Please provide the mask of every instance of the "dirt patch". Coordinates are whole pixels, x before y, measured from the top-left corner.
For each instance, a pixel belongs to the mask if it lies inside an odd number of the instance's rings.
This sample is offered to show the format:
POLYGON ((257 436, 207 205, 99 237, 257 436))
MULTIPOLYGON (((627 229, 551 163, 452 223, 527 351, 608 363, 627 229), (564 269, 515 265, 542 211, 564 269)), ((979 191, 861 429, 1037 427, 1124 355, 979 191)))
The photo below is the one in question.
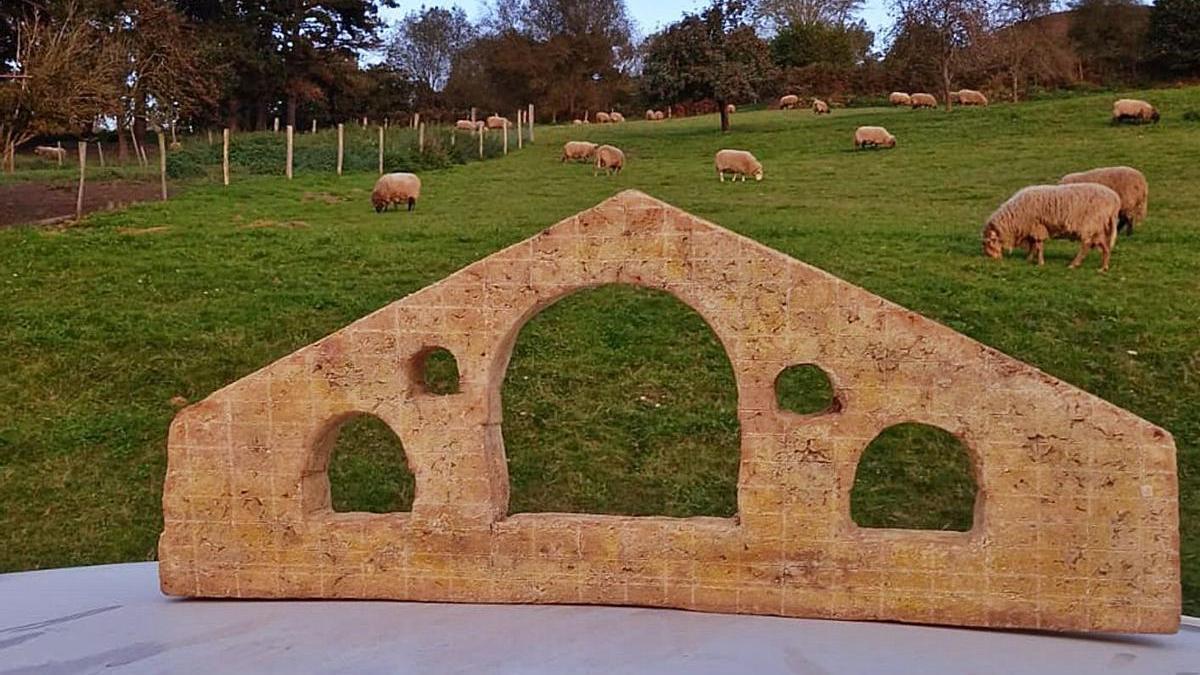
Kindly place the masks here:
POLYGON ((164 232, 170 229, 168 226, 156 226, 158 227, 140 228, 121 227, 115 229, 119 234, 138 235, 152 234, 164 232))
POLYGON ((238 226, 243 229, 279 228, 286 229, 300 229, 309 227, 308 223, 299 220, 291 221, 277 221, 265 219, 260 219, 247 224, 238 226))
POLYGON ((350 197, 340 197, 326 192, 316 193, 306 191, 302 196, 302 202, 306 203, 314 201, 318 201, 330 205, 337 204, 344 201, 348 201, 350 197))
MULTIPOLYGON (((0 227, 33 222, 73 215, 75 211, 76 185, 23 182, 0 185, 0 227)), ((85 184, 84 211, 90 213, 98 211, 119 209, 138 202, 160 199, 160 186, 156 183, 128 181, 105 181, 85 184)))

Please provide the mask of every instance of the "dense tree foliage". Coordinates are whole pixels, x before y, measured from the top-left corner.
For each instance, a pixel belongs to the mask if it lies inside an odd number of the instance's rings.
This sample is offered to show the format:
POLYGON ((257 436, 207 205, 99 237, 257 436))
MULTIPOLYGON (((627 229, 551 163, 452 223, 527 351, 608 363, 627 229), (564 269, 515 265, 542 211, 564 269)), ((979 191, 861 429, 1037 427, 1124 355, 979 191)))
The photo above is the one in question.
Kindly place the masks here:
POLYGON ((1181 76, 1200 76, 1200 0, 1156 0, 1149 16, 1147 54, 1153 64, 1166 73, 1181 76))

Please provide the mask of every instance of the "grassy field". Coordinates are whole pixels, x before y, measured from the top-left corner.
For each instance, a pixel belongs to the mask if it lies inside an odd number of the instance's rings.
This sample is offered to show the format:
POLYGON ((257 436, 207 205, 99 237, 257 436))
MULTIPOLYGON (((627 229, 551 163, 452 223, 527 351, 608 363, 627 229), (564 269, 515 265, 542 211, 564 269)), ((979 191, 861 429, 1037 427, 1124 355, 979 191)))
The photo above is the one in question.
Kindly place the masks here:
MULTIPOLYGON (((200 183, 170 202, 95 216, 72 230, 0 230, 0 411, 0 571, 152 558, 160 522, 159 501, 173 396, 193 401, 385 304, 626 188, 640 189, 908 306, 1162 425, 1175 435, 1180 457, 1185 609, 1200 614, 1200 278, 1197 274, 1200 124, 1180 121, 1182 111, 1200 108, 1200 88, 1138 93, 1160 104, 1165 120, 1156 127, 1110 127, 1106 95, 953 112, 857 109, 818 119, 805 112, 757 112, 735 115, 732 134, 719 136, 714 117, 604 128, 540 128, 536 144, 507 158, 425 174, 423 199, 415 213, 375 214, 367 204, 373 175, 244 178, 228 188, 200 183), (986 215, 1017 188, 1085 168, 1120 162, 1143 168, 1153 186, 1149 221, 1117 247, 1111 273, 1101 276, 1095 254, 1080 271, 1065 269, 1075 247, 1062 241, 1048 247, 1046 268, 1033 268, 1016 256, 999 263, 982 258, 978 235, 986 215), (629 154, 628 171, 618 178, 594 178, 588 166, 558 164, 558 147, 571 138, 616 142, 629 154), (717 184, 710 159, 721 146, 752 149, 767 167, 763 183, 717 184), (858 124, 883 124, 900 138, 895 151, 853 152, 850 137, 858 124)), ((503 393, 514 510, 569 510, 678 515, 733 513, 737 458, 736 398, 730 365, 704 321, 667 295, 614 286, 572 296, 533 319, 520 336, 503 393)), ((867 452, 852 512, 859 523, 961 529, 969 519, 972 491, 953 441, 912 428, 895 430, 867 452)), ((338 508, 401 509, 412 493, 395 437, 368 419, 345 428, 332 469, 338 508)), ((823 382, 800 374, 785 381, 781 397, 788 407, 817 408, 829 397, 823 382)))

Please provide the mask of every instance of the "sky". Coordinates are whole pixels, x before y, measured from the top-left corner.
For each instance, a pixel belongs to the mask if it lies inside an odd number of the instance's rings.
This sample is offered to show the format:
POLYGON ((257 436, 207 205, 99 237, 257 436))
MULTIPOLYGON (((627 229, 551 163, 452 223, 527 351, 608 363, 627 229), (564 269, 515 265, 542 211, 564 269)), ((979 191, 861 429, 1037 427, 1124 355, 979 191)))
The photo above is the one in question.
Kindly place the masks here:
MULTIPOLYGON (((694 12, 708 4, 708 0, 626 0, 627 8, 637 23, 639 31, 642 35, 648 35, 674 21, 685 13, 694 12)), ((482 3, 478 0, 399 0, 397 8, 383 11, 383 15, 386 21, 393 22, 413 10, 418 9, 423 5, 448 7, 457 5, 465 10, 472 20, 478 19, 482 12, 482 3)), ((863 11, 859 14, 875 32, 878 38, 890 21, 888 15, 888 0, 866 0, 863 11)))

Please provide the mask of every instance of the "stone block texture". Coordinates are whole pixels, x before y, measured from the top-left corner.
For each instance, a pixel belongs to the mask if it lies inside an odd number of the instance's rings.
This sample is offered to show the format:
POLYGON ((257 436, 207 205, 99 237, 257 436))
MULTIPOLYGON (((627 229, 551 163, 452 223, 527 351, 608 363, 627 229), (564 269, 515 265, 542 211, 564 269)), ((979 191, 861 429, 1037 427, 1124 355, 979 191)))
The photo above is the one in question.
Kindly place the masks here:
POLYGON ((171 426, 159 557, 162 590, 170 595, 236 598, 350 598, 493 603, 584 603, 652 606, 721 612, 1072 631, 1171 632, 1178 628, 1181 602, 1175 446, 1169 433, 1151 423, 936 323, 792 258, 632 190, 548 228, 246 376, 179 413, 171 426), (509 515, 500 389, 518 331, 537 312, 574 291, 606 284, 629 284, 667 291, 701 314, 724 345, 737 379, 741 438, 737 517, 684 519, 546 513, 509 515), (850 517, 850 493, 861 452, 883 429, 905 421, 938 426, 960 438, 970 453, 978 491, 973 528, 966 532, 860 529, 850 517), (381 417, 400 438, 417 487, 410 514, 334 513, 326 470, 340 424, 363 413, 381 417), (815 364, 829 375, 839 404, 824 414, 799 415, 778 409, 773 383, 782 369, 799 364, 815 364), (423 389, 421 371, 425 354, 439 346, 454 354, 460 373, 459 393, 438 396, 423 389))

